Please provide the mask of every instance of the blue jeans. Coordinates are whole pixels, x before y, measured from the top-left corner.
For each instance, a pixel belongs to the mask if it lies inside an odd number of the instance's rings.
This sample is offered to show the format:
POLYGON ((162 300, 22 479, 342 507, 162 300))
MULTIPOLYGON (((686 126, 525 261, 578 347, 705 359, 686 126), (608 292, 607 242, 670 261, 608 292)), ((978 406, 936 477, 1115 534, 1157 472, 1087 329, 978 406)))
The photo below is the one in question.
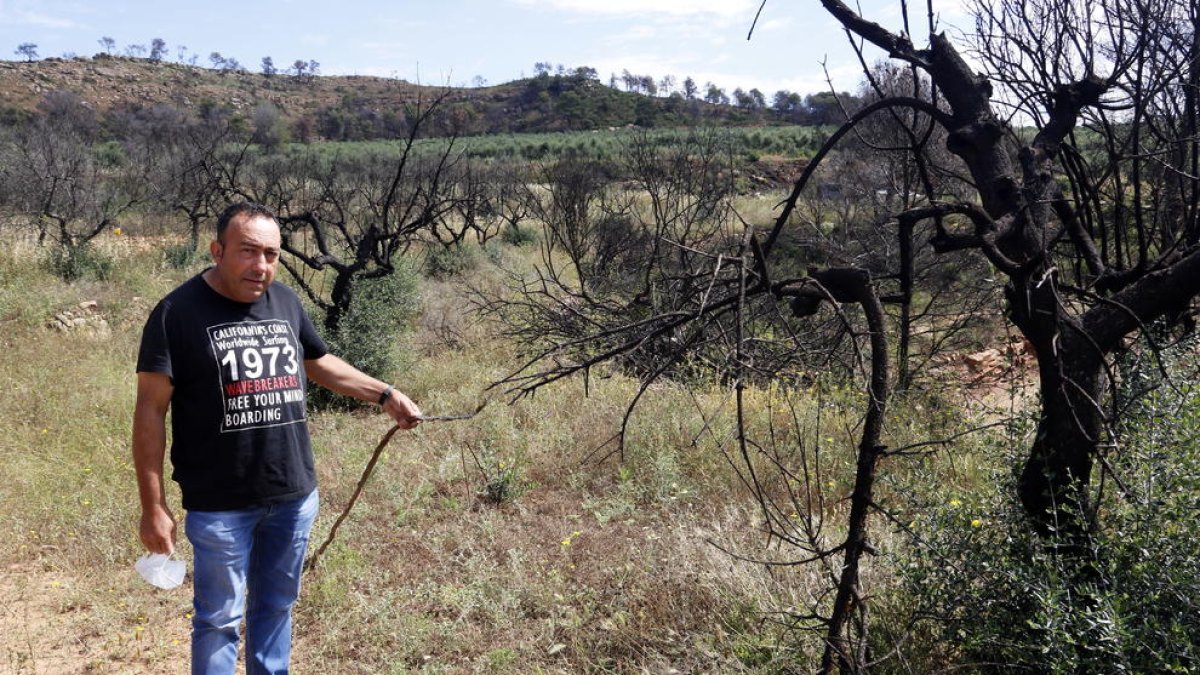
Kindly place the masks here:
POLYGON ((235 673, 241 620, 246 619, 246 674, 251 675, 287 673, 291 647, 291 607, 299 595, 301 573, 310 531, 318 509, 319 496, 315 490, 307 496, 286 502, 232 511, 188 511, 185 520, 186 534, 194 549, 194 610, 192 640, 192 674, 197 675, 230 675, 235 673))

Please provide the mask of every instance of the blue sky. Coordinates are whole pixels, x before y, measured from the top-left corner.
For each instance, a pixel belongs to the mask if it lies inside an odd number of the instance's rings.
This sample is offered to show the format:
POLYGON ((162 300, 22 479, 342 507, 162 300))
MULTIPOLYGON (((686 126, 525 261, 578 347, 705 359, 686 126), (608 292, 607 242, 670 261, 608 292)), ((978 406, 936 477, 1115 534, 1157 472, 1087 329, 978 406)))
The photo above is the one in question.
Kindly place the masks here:
MULTIPOLYGON (((838 89, 855 89, 860 79, 858 65, 842 31, 815 0, 767 0, 752 40, 745 39, 761 0, 325 0, 278 0, 271 2, 212 0, 177 2, 155 0, 0 0, 0 58, 16 60, 15 47, 28 41, 38 45, 38 56, 91 55, 101 50, 100 37, 113 37, 120 52, 129 44, 149 45, 156 36, 166 41, 170 60, 175 60, 182 45, 205 66, 214 50, 257 72, 263 56, 271 56, 278 67, 299 59, 319 61, 323 74, 354 74, 393 77, 430 84, 470 85, 479 76, 492 85, 532 74, 534 62, 595 67, 603 80, 626 69, 638 75, 691 77, 700 85, 710 81, 728 90, 757 88, 769 96, 780 88, 807 94, 827 89, 824 60, 838 89)), ((893 0, 860 0, 867 17, 898 31, 898 3, 893 0)), ((957 0, 942 9, 944 24, 965 25, 957 0)))

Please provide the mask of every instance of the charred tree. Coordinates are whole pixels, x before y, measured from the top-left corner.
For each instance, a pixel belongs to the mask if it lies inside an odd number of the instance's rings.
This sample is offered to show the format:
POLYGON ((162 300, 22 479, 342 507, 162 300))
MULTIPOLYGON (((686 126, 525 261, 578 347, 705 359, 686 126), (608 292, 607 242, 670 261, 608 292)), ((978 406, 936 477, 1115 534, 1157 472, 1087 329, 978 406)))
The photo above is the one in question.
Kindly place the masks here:
POLYGON ((979 51, 990 72, 977 75, 945 35, 931 31, 928 47, 918 48, 904 35, 868 21, 837 0, 823 0, 823 5, 850 32, 926 74, 937 89, 938 100, 887 98, 880 105, 924 109, 947 133, 946 147, 964 163, 977 193, 973 200, 929 202, 901 217, 940 218, 956 212, 971 219, 969 229, 941 225, 932 245, 940 253, 978 249, 1003 276, 1009 319, 1036 349, 1042 408, 1037 434, 1021 477, 1019 494, 1030 518, 1042 532, 1065 531, 1079 537, 1088 530, 1087 496, 1099 447, 1111 442, 1112 415, 1106 410, 1108 360, 1126 336, 1159 319, 1179 319, 1200 289, 1200 256, 1195 209, 1166 210, 1167 204, 1193 204, 1200 184, 1186 169, 1154 159, 1161 153, 1184 159, 1195 154, 1194 113, 1186 104, 1197 65, 1186 56, 1194 50, 1194 4, 1173 1, 1080 3, 1006 2, 980 5, 979 51), (1031 120, 1031 130, 1015 129, 1007 120, 1031 120))
POLYGON ((423 130, 434 121, 445 93, 432 102, 409 111, 408 136, 402 141, 398 155, 339 156, 329 159, 312 152, 293 158, 276 155, 261 156, 247 162, 242 156, 232 157, 220 169, 226 192, 270 206, 279 216, 285 257, 281 261, 304 294, 324 312, 323 325, 333 335, 353 303, 356 284, 362 280, 375 279, 395 273, 394 258, 407 250, 423 234, 431 234, 444 220, 463 210, 461 201, 472 197, 459 192, 461 164, 452 139, 434 154, 423 153, 417 144, 423 130))

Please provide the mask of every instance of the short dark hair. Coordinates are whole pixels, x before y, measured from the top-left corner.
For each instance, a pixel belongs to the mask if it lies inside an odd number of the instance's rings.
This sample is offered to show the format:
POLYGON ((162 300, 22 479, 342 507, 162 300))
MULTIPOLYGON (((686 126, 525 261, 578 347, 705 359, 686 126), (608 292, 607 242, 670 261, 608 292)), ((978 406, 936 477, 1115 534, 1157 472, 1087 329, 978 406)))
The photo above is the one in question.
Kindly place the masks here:
POLYGON ((269 208, 256 202, 242 201, 230 205, 219 215, 216 225, 216 234, 217 240, 223 242, 223 236, 230 222, 236 217, 245 215, 250 217, 257 216, 265 217, 277 222, 277 215, 269 208))

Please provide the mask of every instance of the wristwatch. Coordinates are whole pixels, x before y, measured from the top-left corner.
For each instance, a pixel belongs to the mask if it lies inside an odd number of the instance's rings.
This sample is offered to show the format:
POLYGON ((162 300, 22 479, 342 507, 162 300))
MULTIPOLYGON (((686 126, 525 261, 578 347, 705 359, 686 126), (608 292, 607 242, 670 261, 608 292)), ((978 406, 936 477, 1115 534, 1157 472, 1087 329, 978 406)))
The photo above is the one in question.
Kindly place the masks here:
POLYGON ((390 398, 394 389, 393 385, 388 385, 381 393, 378 399, 378 404, 382 406, 388 398, 390 398))

